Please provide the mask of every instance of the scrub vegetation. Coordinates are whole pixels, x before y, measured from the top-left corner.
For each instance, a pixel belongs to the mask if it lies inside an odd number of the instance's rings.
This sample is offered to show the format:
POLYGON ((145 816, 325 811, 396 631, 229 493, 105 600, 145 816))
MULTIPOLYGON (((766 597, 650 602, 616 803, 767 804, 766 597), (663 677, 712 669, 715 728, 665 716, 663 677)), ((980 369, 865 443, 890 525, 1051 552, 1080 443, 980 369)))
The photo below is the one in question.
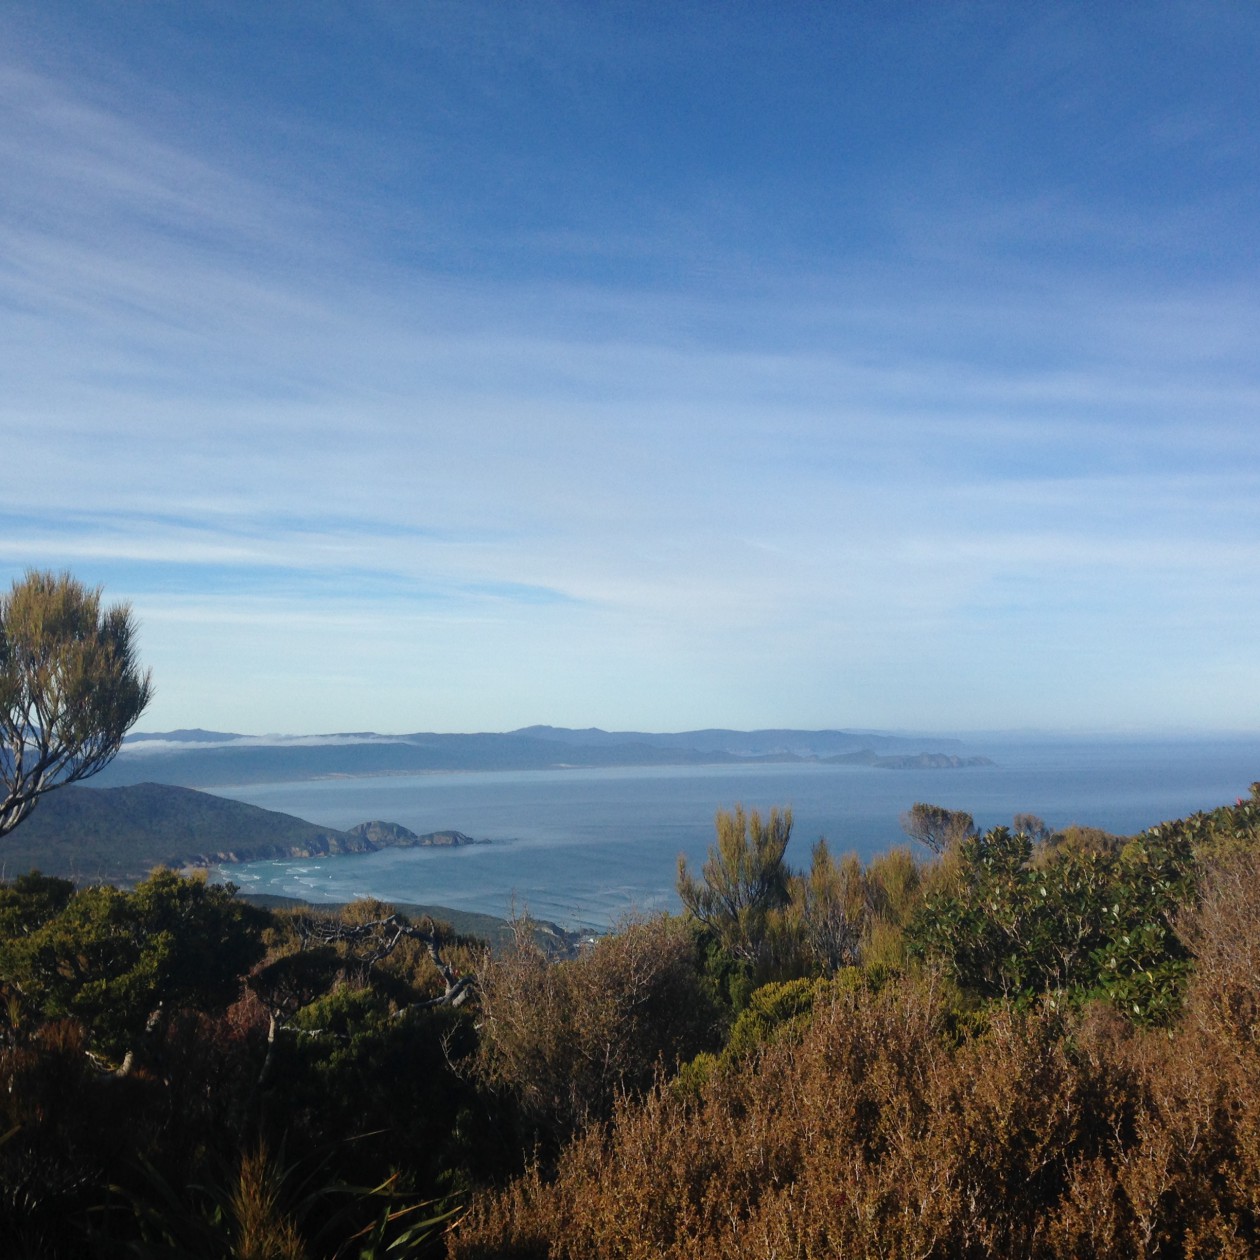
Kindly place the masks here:
MULTIPOLYGON (((816 844, 807 871, 788 868, 791 810, 718 812, 715 840, 698 874, 679 861, 680 915, 637 920, 558 958, 524 920, 506 951, 370 899, 332 911, 251 907, 222 887, 160 867, 134 886, 82 885, 34 870, 0 886, 0 1233, 7 1257, 237 1257, 241 1260, 653 1257, 1250 1257, 1260 1246, 1260 786, 1247 800, 1126 838, 1078 827, 1057 835, 1031 814, 980 835, 968 813, 915 802, 902 821, 924 855, 898 848, 865 864, 816 844)), ((134 656, 131 616, 65 576, 29 573, 0 604, 0 835, 22 823, 42 794, 105 766, 152 691, 134 656)))
POLYGON ((373 1257, 820 1256, 1245 1257, 1260 1246, 1260 785, 1250 799, 1125 839, 1082 829, 1053 835, 1033 817, 979 835, 967 817, 916 805, 905 821, 925 847, 893 850, 864 865, 818 844, 803 872, 784 863, 791 812, 722 811, 702 870, 678 872, 684 914, 631 921, 566 958, 548 955, 524 921, 506 952, 370 900, 332 911, 258 909, 220 888, 161 869, 128 890, 29 874, 0 886, 0 1231, 10 1256, 373 1257))

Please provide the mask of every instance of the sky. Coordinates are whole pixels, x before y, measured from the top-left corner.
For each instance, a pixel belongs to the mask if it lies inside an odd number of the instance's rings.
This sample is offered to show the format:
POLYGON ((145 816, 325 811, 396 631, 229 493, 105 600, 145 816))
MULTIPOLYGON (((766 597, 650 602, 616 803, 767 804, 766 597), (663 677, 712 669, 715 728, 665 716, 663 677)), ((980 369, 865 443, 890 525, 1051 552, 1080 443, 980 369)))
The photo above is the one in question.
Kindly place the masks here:
POLYGON ((666 731, 715 726, 918 730, 1253 731, 1260 729, 1260 7, 1250 3, 481 3, 0 2, 0 587, 30 568, 64 570, 132 606, 157 695, 138 728, 293 733, 506 730, 532 723, 666 731))

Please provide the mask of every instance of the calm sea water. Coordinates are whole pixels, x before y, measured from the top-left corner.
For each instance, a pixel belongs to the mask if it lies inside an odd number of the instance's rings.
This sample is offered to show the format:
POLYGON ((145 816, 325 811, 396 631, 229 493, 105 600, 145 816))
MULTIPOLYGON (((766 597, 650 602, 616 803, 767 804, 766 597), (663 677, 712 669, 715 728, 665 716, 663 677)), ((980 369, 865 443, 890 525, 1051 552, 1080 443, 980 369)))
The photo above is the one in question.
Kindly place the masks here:
POLYGON ((905 840, 897 818, 918 800, 969 810, 982 828, 1009 822, 1016 811, 1038 813, 1054 828, 1077 822, 1124 834, 1245 796, 1252 781, 1260 778, 1260 736, 1231 739, 1131 742, 1045 742, 975 747, 999 764, 958 770, 902 771, 811 765, 720 766, 431 774, 216 788, 216 793, 340 829, 374 818, 397 822, 420 833, 453 828, 493 843, 454 849, 399 850, 312 860, 254 863, 225 868, 223 875, 250 891, 279 893, 319 901, 345 901, 361 895, 505 915, 512 905, 566 926, 606 926, 628 912, 678 908, 673 884, 680 852, 698 868, 712 839, 714 811, 742 802, 747 808, 793 807, 794 829, 788 860, 804 867, 814 840, 825 835, 834 853, 855 852, 865 859, 905 840))

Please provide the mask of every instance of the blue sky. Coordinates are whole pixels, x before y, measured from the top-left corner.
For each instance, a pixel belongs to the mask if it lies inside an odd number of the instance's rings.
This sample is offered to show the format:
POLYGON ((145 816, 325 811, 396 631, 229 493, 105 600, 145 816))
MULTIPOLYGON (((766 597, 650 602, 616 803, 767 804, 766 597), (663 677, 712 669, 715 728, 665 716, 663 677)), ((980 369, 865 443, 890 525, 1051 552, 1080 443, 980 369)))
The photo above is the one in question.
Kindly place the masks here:
POLYGON ((1260 724, 1260 287, 1260 9, 1250 4, 91 4, 0 5, 0 582, 30 567, 66 569, 134 606, 158 694, 141 727, 281 732, 508 729, 533 722, 663 730, 715 725, 926 729, 1255 730, 1260 724))

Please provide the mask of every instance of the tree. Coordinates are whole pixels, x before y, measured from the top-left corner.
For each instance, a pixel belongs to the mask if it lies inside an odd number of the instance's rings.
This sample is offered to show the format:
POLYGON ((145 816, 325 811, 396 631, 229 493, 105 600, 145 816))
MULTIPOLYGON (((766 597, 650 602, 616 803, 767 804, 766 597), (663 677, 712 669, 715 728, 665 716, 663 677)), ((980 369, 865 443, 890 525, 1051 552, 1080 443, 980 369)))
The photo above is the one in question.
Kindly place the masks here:
POLYGON ((810 871, 792 875, 789 881, 790 904, 782 914, 783 938, 779 948, 798 947, 803 965, 796 969, 810 974, 816 970, 827 976, 844 966, 855 965, 859 960, 861 939, 869 917, 869 901, 865 878, 858 858, 851 854, 838 862, 832 857, 825 839, 820 837, 812 850, 810 871))
POLYGON ((934 853, 941 854, 954 844, 975 835, 976 829, 972 815, 964 811, 953 811, 941 806, 917 802, 909 810, 901 815, 900 822, 903 830, 913 839, 922 844, 934 853))
POLYGON ((82 1023, 93 1046, 127 1062, 127 1051, 139 1051, 178 1010, 225 1008, 238 996, 241 976, 261 957, 264 913, 237 900, 232 885, 210 885, 202 878, 187 879, 160 867, 130 892, 104 884, 72 891, 72 884, 33 873, 0 888, 0 927, 13 933, 0 936, 0 989, 16 999, 22 1014, 41 1021, 72 1017, 82 1023))
POLYGON ((118 604, 102 609, 100 588, 89 589, 69 575, 29 570, 0 601, 0 837, 15 827, 30 813, 42 793, 96 774, 116 756, 124 737, 150 701, 153 691, 150 671, 140 669, 135 652, 136 626, 128 604, 118 604))
POLYGON ((716 843, 710 847, 698 881, 688 872, 685 856, 679 856, 677 890, 685 908, 715 933, 723 946, 736 957, 754 961, 760 953, 770 913, 787 904, 789 871, 784 858, 792 827, 792 811, 773 809, 765 823, 756 809, 747 816, 741 804, 733 812, 719 811, 716 816, 716 843))
POLYGON ((1052 831, 1039 815, 1024 812, 1014 814, 1013 821, 1013 830, 1018 834, 1025 834, 1036 844, 1043 844, 1051 839, 1052 831))

